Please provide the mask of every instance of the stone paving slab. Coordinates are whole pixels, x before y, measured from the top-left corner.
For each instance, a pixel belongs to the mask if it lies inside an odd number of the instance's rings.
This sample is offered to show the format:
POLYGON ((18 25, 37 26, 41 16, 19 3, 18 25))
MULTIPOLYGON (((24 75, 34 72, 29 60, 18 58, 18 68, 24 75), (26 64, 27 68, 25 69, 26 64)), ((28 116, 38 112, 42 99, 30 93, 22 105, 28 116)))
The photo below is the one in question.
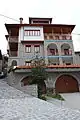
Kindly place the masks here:
POLYGON ((65 108, 59 107, 51 103, 49 103, 45 101, 39 99, 23 93, 21 91, 17 90, 16 89, 11 87, 5 83, 0 81, 0 99, 1 97, 0 102, 0 120, 80 120, 80 113, 79 111, 67 108, 65 108))
POLYGON ((74 109, 80 111, 80 92, 75 92, 77 93, 62 93, 61 95, 65 100, 66 101, 62 101, 54 98, 48 97, 47 96, 47 101, 50 103, 54 104, 59 107, 69 108, 74 109))

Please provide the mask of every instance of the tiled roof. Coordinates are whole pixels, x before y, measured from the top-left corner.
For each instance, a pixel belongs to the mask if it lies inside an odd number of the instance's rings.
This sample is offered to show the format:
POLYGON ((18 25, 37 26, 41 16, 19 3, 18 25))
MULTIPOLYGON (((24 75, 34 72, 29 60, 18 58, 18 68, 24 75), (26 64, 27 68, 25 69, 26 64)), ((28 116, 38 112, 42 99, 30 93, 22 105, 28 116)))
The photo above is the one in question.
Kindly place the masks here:
MULTIPOLYGON (((49 65, 45 67, 47 68, 80 68, 80 64, 74 64, 70 65, 49 65)), ((33 67, 31 66, 16 66, 17 69, 31 69, 33 67)))
POLYGON ((48 68, 80 68, 80 65, 76 64, 71 64, 73 65, 50 65, 46 67, 48 68))
POLYGON ((31 69, 33 67, 31 66, 16 66, 17 69, 31 69))
POLYGON ((26 26, 43 26, 45 28, 46 27, 50 27, 48 28, 53 27, 67 27, 71 28, 71 33, 73 29, 74 29, 75 25, 63 24, 5 24, 5 26, 8 32, 9 32, 9 29, 14 28, 19 29, 19 27, 26 26))

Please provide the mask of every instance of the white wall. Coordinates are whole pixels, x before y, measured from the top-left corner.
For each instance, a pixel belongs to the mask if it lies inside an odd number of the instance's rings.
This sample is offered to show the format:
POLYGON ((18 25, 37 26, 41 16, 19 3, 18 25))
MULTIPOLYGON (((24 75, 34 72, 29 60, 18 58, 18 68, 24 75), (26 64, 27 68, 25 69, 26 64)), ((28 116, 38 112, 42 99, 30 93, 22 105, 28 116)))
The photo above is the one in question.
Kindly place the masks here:
POLYGON ((20 40, 25 41, 29 41, 27 40, 32 41, 36 40, 39 41, 37 40, 42 41, 44 40, 43 30, 43 27, 32 27, 34 26, 29 27, 25 26, 27 27, 21 27, 19 31, 19 42, 20 40), (40 30, 40 36, 24 36, 24 30, 40 30))

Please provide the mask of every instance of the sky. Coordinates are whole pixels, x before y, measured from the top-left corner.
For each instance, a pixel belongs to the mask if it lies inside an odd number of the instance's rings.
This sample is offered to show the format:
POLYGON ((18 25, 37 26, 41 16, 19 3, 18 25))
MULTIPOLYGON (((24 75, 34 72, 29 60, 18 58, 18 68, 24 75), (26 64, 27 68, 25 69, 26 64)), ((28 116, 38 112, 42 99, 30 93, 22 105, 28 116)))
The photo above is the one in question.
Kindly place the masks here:
POLYGON ((22 17, 23 17, 24 20, 23 21, 24 23, 28 23, 28 18, 31 17, 52 17, 53 19, 52 23, 55 24, 53 23, 60 24, 72 24, 76 25, 76 26, 72 33, 74 49, 76 51, 80 51, 80 34, 79 36, 80 32, 80 0, 2 0, 0 3, 0 34, 1 32, 0 37, 0 49, 1 49, 3 54, 5 54, 7 53, 6 49, 7 51, 7 42, 5 38, 5 35, 8 34, 7 32, 4 24, 6 23, 11 24, 19 23, 19 18, 22 17), (15 21, 11 19, 9 19, 5 17, 1 16, 2 13, 4 15, 10 17, 17 20, 18 21, 15 21))

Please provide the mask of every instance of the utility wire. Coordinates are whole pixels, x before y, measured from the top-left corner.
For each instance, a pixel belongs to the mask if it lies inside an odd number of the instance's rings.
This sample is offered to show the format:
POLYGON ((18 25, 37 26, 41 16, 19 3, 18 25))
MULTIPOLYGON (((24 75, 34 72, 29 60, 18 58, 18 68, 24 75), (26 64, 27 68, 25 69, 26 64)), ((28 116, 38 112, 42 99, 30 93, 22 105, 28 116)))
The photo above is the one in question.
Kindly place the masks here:
POLYGON ((15 21, 20 22, 20 21, 15 19, 2 14, 0 14, 0 16, 7 17, 5 18, 11 19, 15 21))
MULTIPOLYGON (((8 16, 1 14, 0 15, 0 16, 7 17, 5 18, 11 19, 15 21, 20 22, 20 21, 8 16)), ((75 35, 80 35, 79 33, 71 33, 75 35)))
POLYGON ((80 35, 79 33, 71 33, 75 35, 80 35))

